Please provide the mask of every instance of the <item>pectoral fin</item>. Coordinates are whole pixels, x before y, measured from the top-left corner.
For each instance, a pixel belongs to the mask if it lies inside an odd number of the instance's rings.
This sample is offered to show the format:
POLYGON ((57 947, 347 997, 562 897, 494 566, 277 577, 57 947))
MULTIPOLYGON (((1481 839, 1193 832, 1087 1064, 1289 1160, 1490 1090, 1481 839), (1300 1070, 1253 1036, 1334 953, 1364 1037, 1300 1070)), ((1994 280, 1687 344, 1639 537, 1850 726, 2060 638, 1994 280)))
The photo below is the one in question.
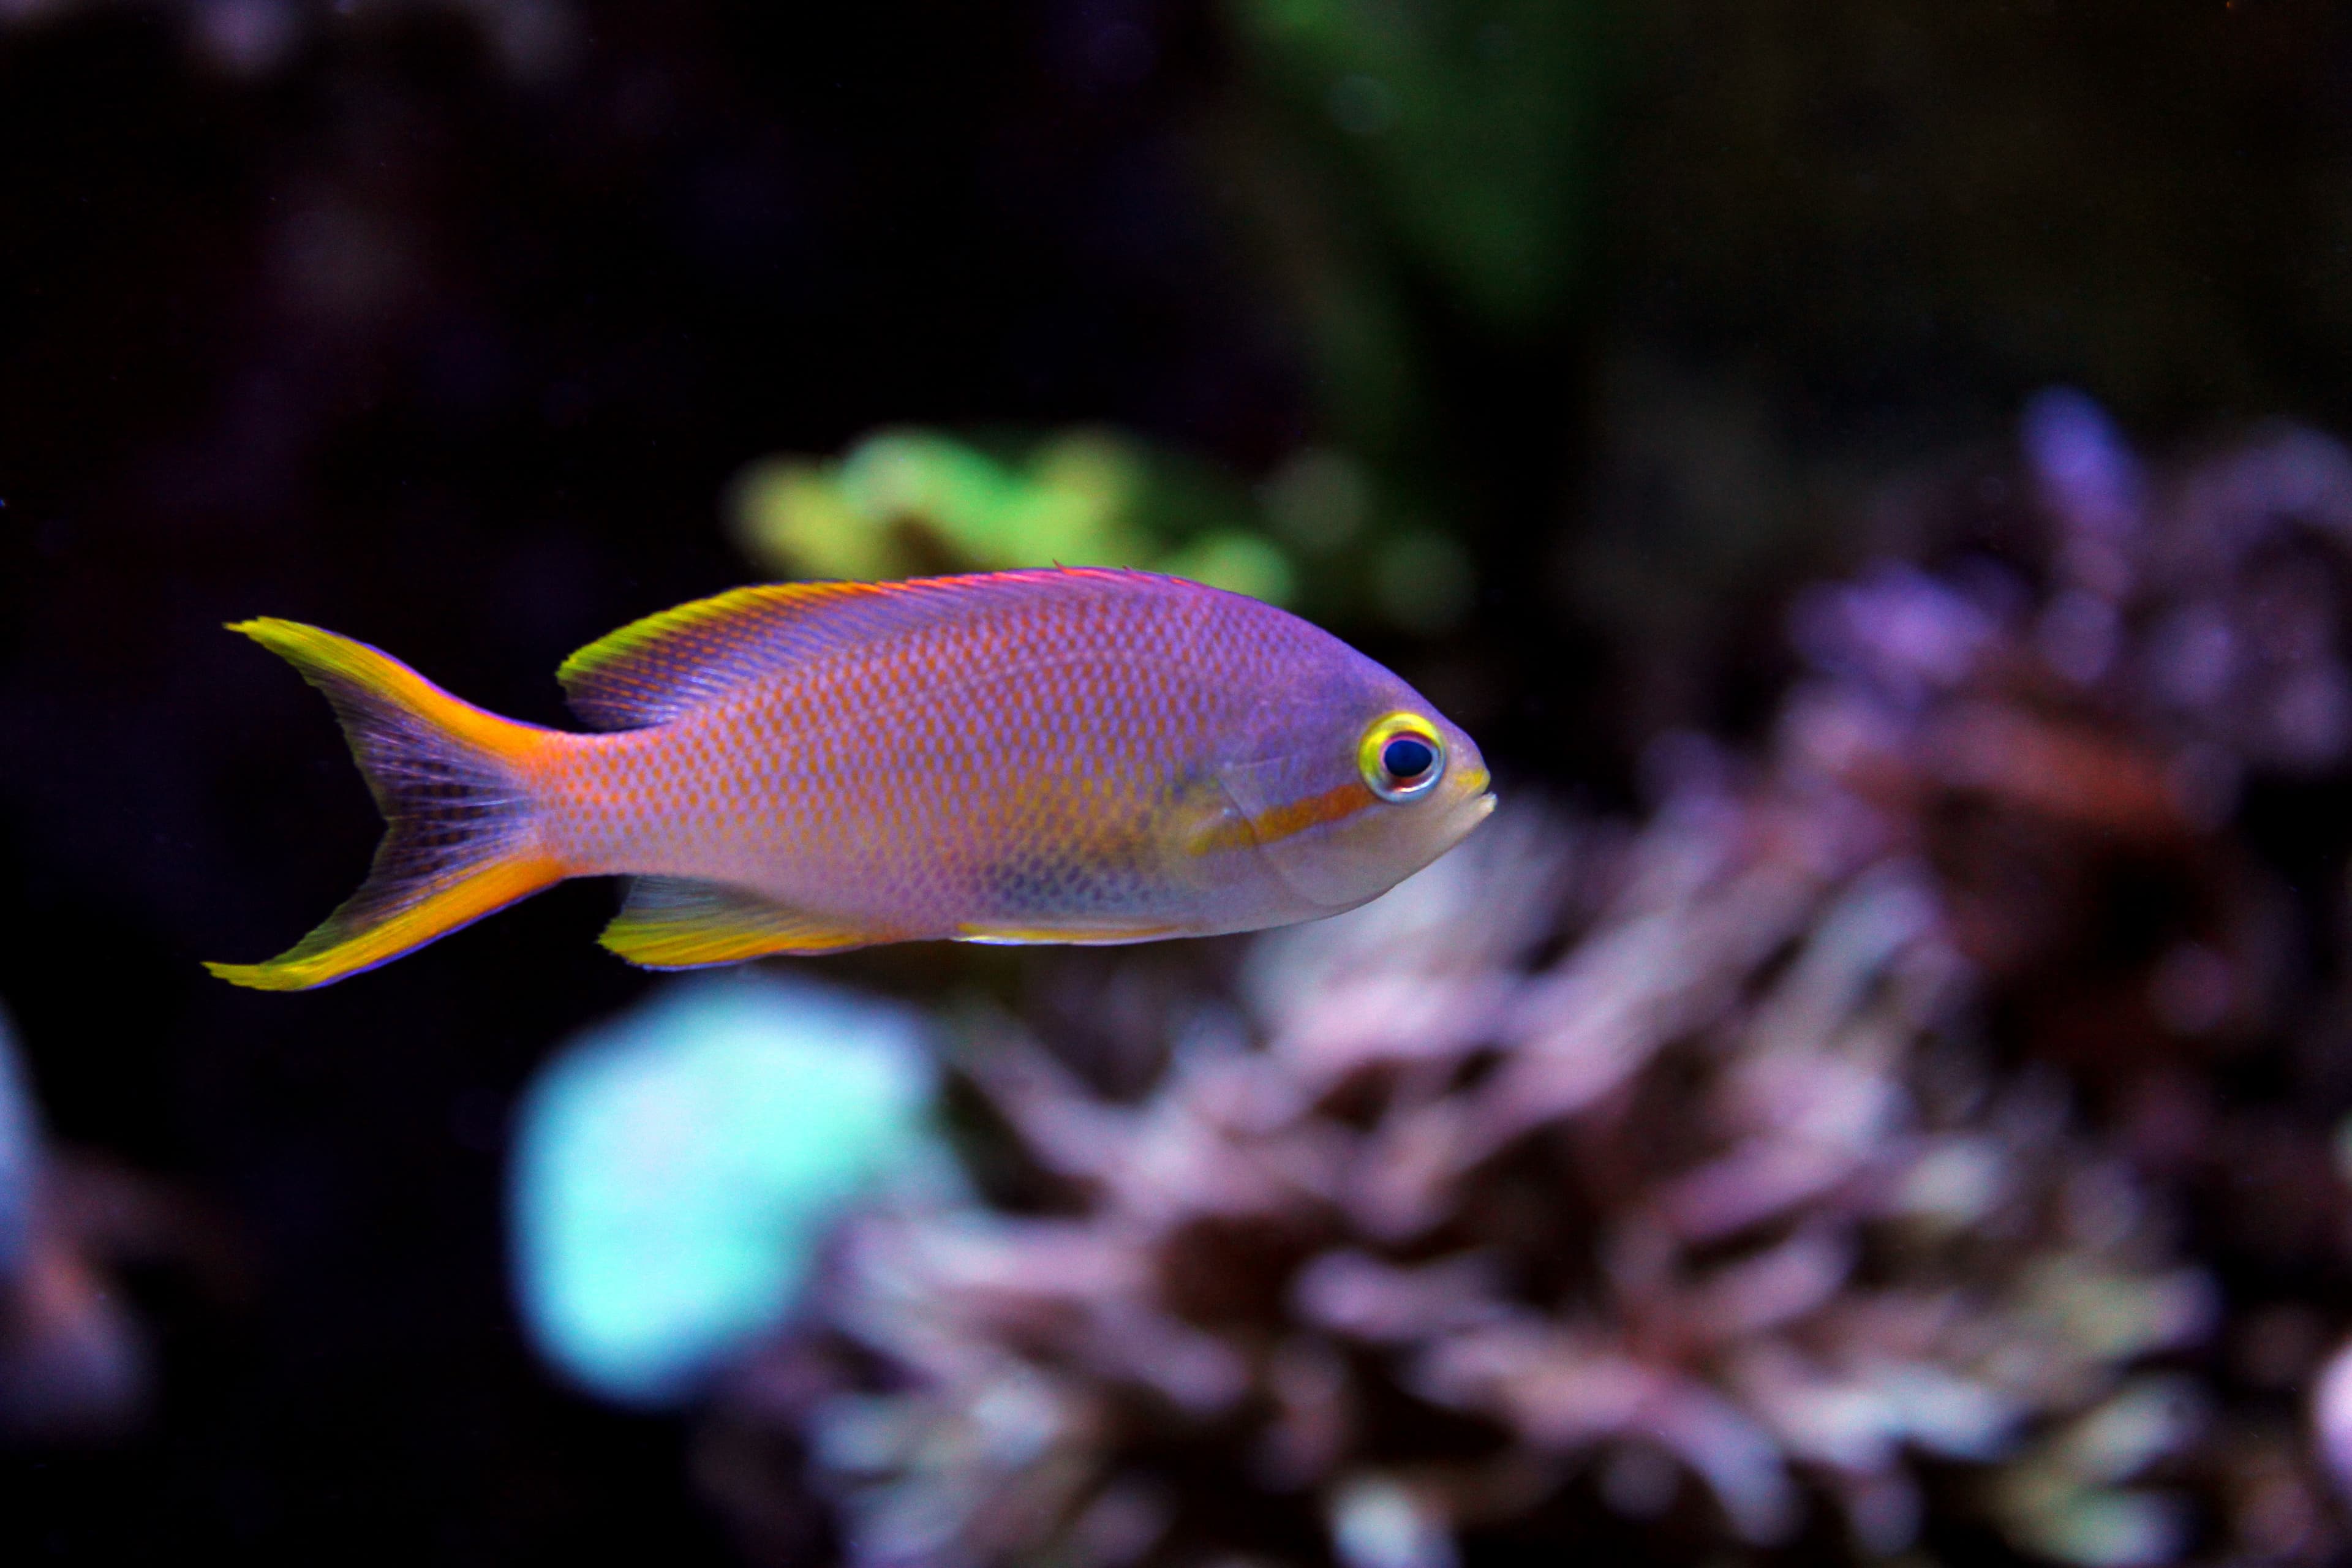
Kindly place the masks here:
POLYGON ((1162 830, 1171 872, 1180 876, 1192 874, 1192 864, 1216 853, 1254 847, 1255 843, 1249 822, 1214 776, 1203 774, 1186 786, 1165 816, 1162 830))
POLYGON ((624 908, 599 937, 604 945, 627 961, 647 968, 683 969, 736 963, 770 955, 824 953, 901 939, 903 933, 855 927, 775 903, 756 894, 727 885, 678 878, 646 877, 635 880, 624 908))

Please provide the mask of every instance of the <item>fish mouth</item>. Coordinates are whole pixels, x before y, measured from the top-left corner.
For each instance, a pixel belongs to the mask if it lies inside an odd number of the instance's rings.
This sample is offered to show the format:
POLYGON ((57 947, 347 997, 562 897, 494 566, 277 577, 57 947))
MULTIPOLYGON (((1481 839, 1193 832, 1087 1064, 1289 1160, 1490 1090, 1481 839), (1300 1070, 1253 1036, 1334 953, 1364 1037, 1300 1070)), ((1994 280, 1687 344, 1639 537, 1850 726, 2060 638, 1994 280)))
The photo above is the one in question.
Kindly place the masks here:
POLYGON ((1497 805, 1497 796, 1492 788, 1492 773, 1482 763, 1474 775, 1466 781, 1472 798, 1465 803, 1469 810, 1473 826, 1491 815, 1497 805))
POLYGON ((1499 798, 1491 786, 1491 773, 1482 764, 1474 775, 1466 776, 1463 782, 1468 787, 1446 814, 1446 833, 1449 845, 1465 837, 1495 813, 1499 798))

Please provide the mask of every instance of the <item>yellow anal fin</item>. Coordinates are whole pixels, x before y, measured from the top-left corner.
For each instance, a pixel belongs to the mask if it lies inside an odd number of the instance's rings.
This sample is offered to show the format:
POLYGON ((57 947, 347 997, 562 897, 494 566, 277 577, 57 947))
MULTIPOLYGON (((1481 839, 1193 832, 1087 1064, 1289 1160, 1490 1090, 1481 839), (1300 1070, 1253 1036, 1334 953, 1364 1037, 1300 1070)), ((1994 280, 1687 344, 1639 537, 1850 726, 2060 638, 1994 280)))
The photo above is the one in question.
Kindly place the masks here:
POLYGON ((968 923, 959 926, 953 940, 989 945, 1042 945, 1045 944, 1116 945, 1161 940, 1189 934, 1184 928, 1176 925, 1139 926, 1053 927, 968 923))
POLYGON ((684 969, 737 963, 771 955, 823 953, 898 940, 899 933, 852 927, 798 910, 728 885, 679 878, 643 877, 635 881, 624 908, 600 936, 603 945, 634 964, 656 969, 684 969))

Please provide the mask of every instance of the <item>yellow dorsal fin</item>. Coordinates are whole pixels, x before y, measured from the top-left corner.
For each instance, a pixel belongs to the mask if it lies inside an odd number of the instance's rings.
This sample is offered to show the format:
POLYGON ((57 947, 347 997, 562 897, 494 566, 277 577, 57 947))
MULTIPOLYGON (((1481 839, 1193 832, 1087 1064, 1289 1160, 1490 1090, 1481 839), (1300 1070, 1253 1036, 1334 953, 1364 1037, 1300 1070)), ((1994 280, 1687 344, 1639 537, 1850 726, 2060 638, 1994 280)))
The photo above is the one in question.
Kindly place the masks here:
POLYGON ((729 963, 771 955, 823 953, 903 939, 907 933, 855 927, 793 910, 735 887, 688 879, 646 877, 635 880, 624 908, 600 936, 603 945, 631 963, 648 968, 682 969, 729 963))

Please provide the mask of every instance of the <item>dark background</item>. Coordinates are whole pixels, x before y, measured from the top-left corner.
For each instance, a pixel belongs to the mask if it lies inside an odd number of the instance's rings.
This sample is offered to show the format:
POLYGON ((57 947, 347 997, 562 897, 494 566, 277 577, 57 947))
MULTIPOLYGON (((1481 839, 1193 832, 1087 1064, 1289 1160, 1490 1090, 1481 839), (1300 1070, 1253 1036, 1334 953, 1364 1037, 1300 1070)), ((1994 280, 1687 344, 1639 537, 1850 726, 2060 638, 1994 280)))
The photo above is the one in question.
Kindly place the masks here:
MULTIPOLYGON (((564 653, 632 617, 757 575, 719 527, 729 480, 763 453, 834 451, 879 424, 1110 422, 1255 479, 1343 417, 1297 273, 1281 268, 1244 169, 1286 110, 1240 59, 1225 9, 1166 0, 802 6, 618 0, 565 9, 561 46, 499 53, 496 5, 308 9, 275 53, 223 54, 199 6, 70 5, 0 23, 0 972, 56 1138, 142 1171, 218 1228, 124 1275, 157 1350, 154 1410, 131 1436, 0 1455, 0 1552, 82 1563, 233 1552, 240 1561, 518 1562, 659 1552, 667 1562, 728 1560, 726 1540, 691 1495, 684 1424, 618 1415, 559 1390, 529 1357, 505 1295, 499 1163, 509 1101, 553 1042, 646 985, 593 943, 612 891, 572 885, 354 984, 293 997, 232 990, 196 966, 284 948, 356 882, 377 826, 322 704, 223 622, 265 613, 320 623, 386 647, 466 698, 526 720, 564 723, 551 672, 564 653)), ((1508 777, 1609 804, 1627 799, 1639 741, 1670 722, 1740 723, 1772 679, 1787 586, 1878 545, 1853 501, 1878 475, 2003 436, 2022 396, 2057 379, 2084 385, 2148 441, 2192 441, 2263 414, 2352 425, 2352 24, 2321 4, 1739 5, 1685 2, 1601 17, 1589 72, 1560 89, 1591 99, 1573 274, 1529 316, 1480 315, 1409 258, 1387 262, 1422 390, 1402 458, 1482 567, 1475 614, 1448 639, 1370 638, 1374 650, 1455 695, 1508 777)), ((1348 167, 1310 137, 1287 142, 1349 231, 1348 167)), ((919 990, 924 960, 876 971, 919 990)))

